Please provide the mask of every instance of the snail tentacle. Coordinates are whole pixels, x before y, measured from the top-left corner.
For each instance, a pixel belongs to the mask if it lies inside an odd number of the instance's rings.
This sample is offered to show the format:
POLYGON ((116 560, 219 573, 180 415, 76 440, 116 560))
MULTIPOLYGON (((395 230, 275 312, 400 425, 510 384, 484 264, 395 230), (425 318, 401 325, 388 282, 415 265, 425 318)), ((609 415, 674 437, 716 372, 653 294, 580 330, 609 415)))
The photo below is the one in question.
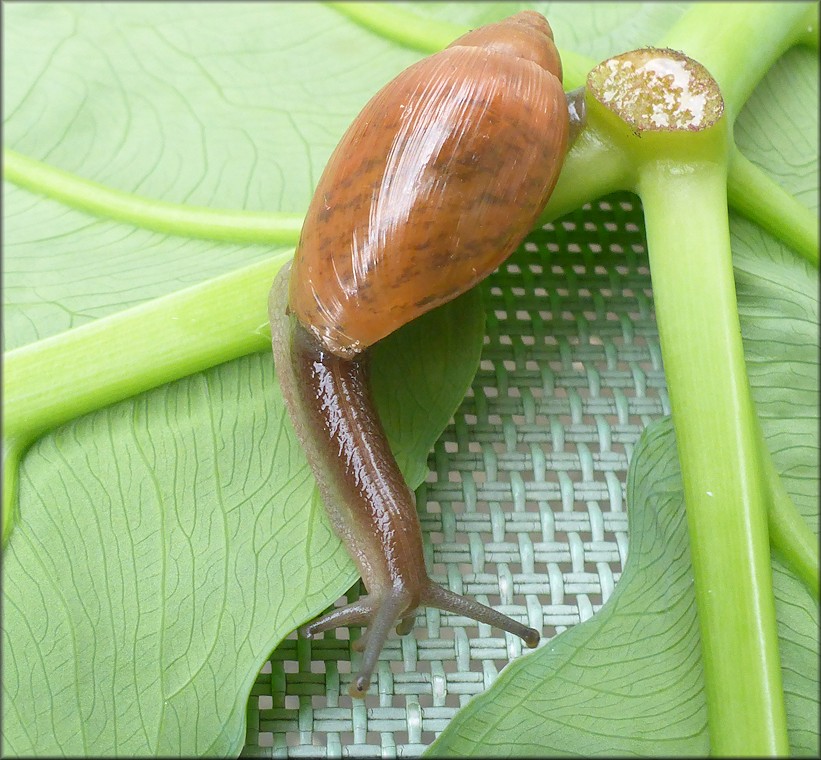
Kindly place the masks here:
POLYGON ((425 605, 471 618, 479 622, 485 623, 509 632, 521 638, 529 648, 534 648, 539 644, 540 634, 536 629, 526 626, 496 610, 471 599, 458 594, 428 579, 422 595, 422 601, 425 605))
POLYGON ((404 613, 411 598, 410 592, 403 588, 398 587, 391 590, 380 603, 373 618, 372 624, 367 631, 367 637, 359 670, 352 682, 349 691, 351 697, 363 697, 366 693, 379 656, 390 632, 399 617, 404 613))
POLYGON ((401 636, 409 633, 414 627, 416 617, 415 612, 408 615, 401 619, 396 628, 396 633, 401 636))

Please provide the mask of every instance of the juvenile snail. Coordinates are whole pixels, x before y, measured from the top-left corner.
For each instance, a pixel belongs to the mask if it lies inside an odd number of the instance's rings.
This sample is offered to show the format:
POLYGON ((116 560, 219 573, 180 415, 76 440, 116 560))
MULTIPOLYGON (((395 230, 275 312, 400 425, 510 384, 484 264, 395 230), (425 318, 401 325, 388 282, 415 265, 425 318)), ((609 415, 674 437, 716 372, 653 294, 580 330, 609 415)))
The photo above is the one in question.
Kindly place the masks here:
POLYGON ((350 686, 351 696, 364 697, 379 654, 393 625, 401 635, 412 629, 417 608, 425 604, 472 618, 518 635, 532 648, 539 642, 540 632, 432 582, 425 569, 420 528, 413 497, 396 464, 371 401, 366 349, 410 320, 468 290, 509 256, 536 222, 558 178, 568 145, 569 115, 561 81, 561 65, 547 20, 530 10, 464 34, 444 50, 407 68, 373 97, 346 132, 326 166, 308 210, 294 259, 276 278, 269 301, 274 357, 286 405, 316 478, 330 520, 359 567, 368 595, 316 619, 301 630, 308 637, 340 625, 367 625, 367 630, 357 643, 364 651, 361 668, 350 686))

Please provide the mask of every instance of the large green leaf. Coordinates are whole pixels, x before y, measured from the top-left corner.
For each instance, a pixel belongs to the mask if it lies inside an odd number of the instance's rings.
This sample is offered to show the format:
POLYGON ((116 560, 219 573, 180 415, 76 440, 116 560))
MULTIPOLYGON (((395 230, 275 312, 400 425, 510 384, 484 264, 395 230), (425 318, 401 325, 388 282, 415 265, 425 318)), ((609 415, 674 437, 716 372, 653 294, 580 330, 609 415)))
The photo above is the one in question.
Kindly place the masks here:
MULTIPOLYGON (((236 754, 244 738, 244 707, 250 687, 270 651, 285 635, 340 596, 356 578, 355 568, 328 525, 301 449, 284 412, 269 353, 251 355, 85 416, 39 441, 25 460, 21 488, 21 515, 4 558, 4 746, 9 753, 47 755, 236 754)), ((484 323, 478 289, 423 317, 379 346, 373 361, 377 402, 404 473, 414 487, 424 479, 426 455, 466 391, 478 363, 484 323), (406 383, 384 382, 402 372, 406 383)))
MULTIPOLYGON (((260 662, 288 630, 333 601, 355 576, 313 497, 309 478, 283 414, 267 354, 226 364, 77 420, 38 441, 23 463, 20 518, 4 556, 4 740, 7 753, 237 753, 242 742, 245 701, 260 662)), ((38 4, 4 5, 4 144, 31 157, 127 193, 174 203, 247 210, 301 212, 335 143, 359 108, 385 81, 423 54, 381 38, 325 5, 298 3, 38 4)), ((164 235, 87 214, 4 181, 4 348, 15 348, 269 256, 278 249, 164 235)), ((811 515, 817 495, 817 356, 817 276, 751 225, 735 224, 739 293, 751 377, 777 463, 802 510, 811 515)), ((393 443, 411 483, 423 478, 425 453, 464 391, 477 359, 482 330, 478 303, 468 295, 456 320, 443 313, 405 331, 377 357, 377 389, 393 443)), ((817 133, 817 71, 812 53, 795 49, 779 63, 739 118, 736 137, 747 155, 813 208, 817 202, 817 151, 806 137, 817 133)), ((598 58, 658 39, 686 7, 673 3, 587 4, 535 3, 549 17, 561 46, 598 58)), ((411 11, 471 26, 508 15, 525 3, 407 3, 411 11)), ((788 686, 788 704, 804 701, 806 688, 788 686)), ((804 660, 785 657, 785 667, 812 674, 804 660)), ((776 581, 784 605, 796 590, 776 581)), ((804 637, 799 606, 794 638, 804 637)))
MULTIPOLYGON (((596 616, 564 633, 534 653, 512 663, 489 691, 475 698, 454 719, 429 750, 435 755, 460 756, 657 756, 678 757, 709 754, 698 627, 682 485, 672 424, 667 418, 647 428, 633 456, 628 478, 629 528, 629 561, 612 597, 596 616)), ((805 588, 778 564, 773 565, 781 657, 792 753, 801 756, 817 756, 819 750, 817 726, 818 705, 817 606, 805 588)))
MULTIPOLYGON (((818 271, 748 220, 733 217, 731 226, 736 285, 746 360, 753 396, 777 468, 798 509, 807 517, 814 530, 818 531, 819 389, 819 294, 818 271)), ((736 137, 740 148, 806 206, 818 213, 818 170, 819 86, 817 53, 797 47, 780 59, 750 98, 736 125, 736 137)))

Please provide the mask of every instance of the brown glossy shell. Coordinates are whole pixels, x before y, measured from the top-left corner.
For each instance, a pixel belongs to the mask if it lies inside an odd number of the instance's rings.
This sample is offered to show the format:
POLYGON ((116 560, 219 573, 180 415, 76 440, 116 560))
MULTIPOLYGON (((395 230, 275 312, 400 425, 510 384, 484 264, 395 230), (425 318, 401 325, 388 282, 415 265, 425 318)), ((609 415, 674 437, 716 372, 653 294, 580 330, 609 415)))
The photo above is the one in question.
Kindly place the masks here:
POLYGON ((561 67, 548 22, 537 12, 523 11, 503 21, 473 30, 444 50, 406 69, 374 96, 346 132, 326 166, 307 213, 292 269, 289 304, 297 317, 334 354, 350 357, 419 315, 461 294, 494 270, 530 231, 554 187, 567 149, 568 113, 561 82, 561 67))

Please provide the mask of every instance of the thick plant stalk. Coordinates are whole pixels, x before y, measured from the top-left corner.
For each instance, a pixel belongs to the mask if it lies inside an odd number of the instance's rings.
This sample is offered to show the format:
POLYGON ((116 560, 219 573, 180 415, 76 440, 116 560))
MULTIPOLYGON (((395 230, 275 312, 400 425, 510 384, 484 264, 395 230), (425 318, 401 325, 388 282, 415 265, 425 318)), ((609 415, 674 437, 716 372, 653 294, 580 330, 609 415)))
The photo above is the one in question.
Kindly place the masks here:
POLYGON ((684 488, 701 642, 712 753, 731 756, 783 754, 789 751, 771 572, 767 512, 770 491, 764 480, 760 433, 747 378, 734 283, 727 205, 727 180, 731 123, 717 82, 701 63, 671 49, 647 48, 620 55, 600 64, 588 77, 588 117, 591 127, 609 135, 636 167, 636 187, 643 205, 656 313, 684 488))
POLYGON ((757 426, 746 374, 735 295, 726 206, 726 164, 704 160, 686 167, 662 159, 644 164, 638 185, 644 208, 656 312, 684 484, 696 595, 702 641, 712 753, 719 755, 787 754, 788 750, 768 543, 766 488, 762 478, 757 426))
POLYGON ((4 545, 10 534, 15 513, 19 463, 28 446, 47 431, 85 413, 265 347, 268 341, 268 327, 256 304, 265 299, 269 281, 291 256, 291 250, 277 256, 209 281, 6 353, 4 357, 3 394, 3 514, 2 541, 4 545), (43 371, 43 367, 59 368, 58 372, 43 371))

